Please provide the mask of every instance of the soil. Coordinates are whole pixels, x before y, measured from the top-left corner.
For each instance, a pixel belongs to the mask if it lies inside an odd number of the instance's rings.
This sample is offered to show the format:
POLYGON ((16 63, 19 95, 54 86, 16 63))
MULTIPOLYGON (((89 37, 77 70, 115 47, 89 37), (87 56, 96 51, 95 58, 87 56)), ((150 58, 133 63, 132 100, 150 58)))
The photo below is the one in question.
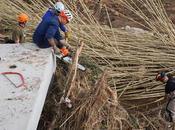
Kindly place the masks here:
MULTIPOLYGON (((100 22, 100 23, 105 25, 109 25, 108 15, 107 17, 106 12, 106 10, 104 6, 106 5, 110 18, 112 25, 112 27, 118 28, 128 26, 126 25, 133 27, 143 28, 144 30, 144 27, 126 18, 127 17, 133 18, 135 20, 141 23, 145 23, 143 21, 130 11, 129 11, 125 8, 118 4, 117 1, 101 0, 96 0, 92 2, 91 0, 86 0, 86 3, 88 6, 89 4, 91 9, 95 10, 95 13, 94 13, 96 17, 100 22)), ((170 19, 171 19, 174 24, 175 24, 175 1, 173 0, 162 0, 164 4, 164 6, 170 19)), ((143 9, 145 13, 145 11, 147 10, 143 9)), ((140 5, 141 7, 143 6, 141 5, 140 5)))

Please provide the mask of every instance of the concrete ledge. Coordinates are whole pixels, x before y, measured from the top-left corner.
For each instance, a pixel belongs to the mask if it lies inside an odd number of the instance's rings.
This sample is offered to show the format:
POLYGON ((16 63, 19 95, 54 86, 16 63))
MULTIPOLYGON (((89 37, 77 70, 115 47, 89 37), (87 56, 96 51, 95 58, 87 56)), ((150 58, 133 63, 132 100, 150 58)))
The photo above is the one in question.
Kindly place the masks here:
MULTIPOLYGON (((56 67, 56 60, 52 53, 50 49, 38 49, 35 45, 31 44, 25 44, 21 45, 13 44, 0 44, 0 73, 4 72, 17 72, 23 75, 24 79, 25 85, 17 88, 8 80, 1 74, 0 75, 0 129, 5 130, 36 130, 38 123, 43 107, 46 96, 51 79, 56 67), (9 68, 12 67, 16 66, 16 68, 9 68)), ((6 75, 13 83, 17 85, 21 83, 21 79, 16 75, 6 75)))

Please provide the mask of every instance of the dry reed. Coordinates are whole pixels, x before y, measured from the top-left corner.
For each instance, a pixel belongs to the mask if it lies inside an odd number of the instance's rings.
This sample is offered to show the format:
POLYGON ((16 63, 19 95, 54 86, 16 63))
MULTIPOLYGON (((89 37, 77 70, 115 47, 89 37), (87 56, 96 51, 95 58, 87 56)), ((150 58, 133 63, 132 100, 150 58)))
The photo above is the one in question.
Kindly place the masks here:
MULTIPOLYGON (((120 4, 133 12, 145 22, 145 27, 151 32, 138 32, 135 30, 129 29, 128 31, 120 29, 113 29, 110 20, 110 14, 107 12, 110 10, 106 5, 102 7, 105 8, 109 21, 109 27, 100 25, 93 15, 94 11, 90 10, 82 0, 80 0, 75 3, 64 1, 65 5, 73 12, 74 20, 69 25, 72 31, 72 38, 69 43, 75 48, 76 48, 78 40, 83 40, 85 44, 84 47, 83 56, 91 57, 96 63, 101 70, 107 70, 109 78, 107 80, 110 86, 117 91, 120 101, 125 100, 145 99, 152 98, 156 98, 153 103, 161 101, 164 94, 164 86, 154 80, 156 73, 162 70, 173 71, 175 68, 173 61, 175 60, 174 54, 175 46, 174 26, 167 16, 162 3, 160 0, 129 0, 131 1, 124 0, 120 0, 119 4, 120 4), (146 10, 146 13, 140 7, 142 4, 146 10), (149 14, 149 17, 146 15, 149 14)), ((0 3, 1 10, 0 15, 2 26, 6 28, 11 28, 11 25, 15 25, 15 15, 20 12, 24 12, 28 13, 30 17, 30 21, 28 26, 29 36, 31 36, 33 31, 44 12, 52 5, 54 1, 47 1, 33 0, 31 5, 24 3, 19 0, 12 1, 8 0, 1 0, 0 3)), ((95 102, 95 99, 89 98, 78 105, 83 106, 83 103, 95 102)), ((74 112, 80 112, 80 108, 77 107, 74 112)), ((85 105, 82 110, 83 112, 87 113, 85 105)), ((72 118, 76 118, 69 115, 66 116, 72 118)), ((72 124, 76 122, 68 122, 72 124)), ((91 121, 90 117, 87 118, 91 121)), ((85 124, 82 126, 85 128, 85 124)))

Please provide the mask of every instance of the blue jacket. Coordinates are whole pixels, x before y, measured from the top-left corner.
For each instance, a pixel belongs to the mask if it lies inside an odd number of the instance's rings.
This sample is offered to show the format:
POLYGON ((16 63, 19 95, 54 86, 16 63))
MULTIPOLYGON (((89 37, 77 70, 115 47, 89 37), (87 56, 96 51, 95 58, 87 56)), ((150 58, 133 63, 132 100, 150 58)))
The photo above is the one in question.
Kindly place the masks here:
POLYGON ((64 32, 66 32, 67 31, 64 25, 60 23, 59 23, 58 18, 59 17, 55 15, 52 9, 49 9, 42 18, 42 20, 37 27, 33 35, 33 42, 37 44, 39 47, 44 48, 50 47, 50 43, 49 45, 48 40, 49 39, 53 38, 59 41, 60 40, 62 40, 61 33, 60 35, 59 28, 64 32))

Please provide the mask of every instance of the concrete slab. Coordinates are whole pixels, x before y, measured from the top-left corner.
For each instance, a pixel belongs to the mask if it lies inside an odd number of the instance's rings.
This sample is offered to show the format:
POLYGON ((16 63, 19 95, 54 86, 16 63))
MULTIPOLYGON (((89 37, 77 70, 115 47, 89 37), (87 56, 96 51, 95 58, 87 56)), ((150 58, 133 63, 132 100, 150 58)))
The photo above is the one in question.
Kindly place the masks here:
POLYGON ((0 130, 36 130, 38 123, 43 107, 45 99, 51 79, 56 67, 56 60, 52 53, 50 49, 41 49, 37 48, 34 44, 25 44, 21 45, 13 44, 0 44, 0 130), (18 87, 14 86, 21 84, 21 80, 19 76, 13 74, 5 75, 14 83, 13 85, 2 73, 5 72, 17 72, 21 74, 24 78, 25 85, 18 87))

